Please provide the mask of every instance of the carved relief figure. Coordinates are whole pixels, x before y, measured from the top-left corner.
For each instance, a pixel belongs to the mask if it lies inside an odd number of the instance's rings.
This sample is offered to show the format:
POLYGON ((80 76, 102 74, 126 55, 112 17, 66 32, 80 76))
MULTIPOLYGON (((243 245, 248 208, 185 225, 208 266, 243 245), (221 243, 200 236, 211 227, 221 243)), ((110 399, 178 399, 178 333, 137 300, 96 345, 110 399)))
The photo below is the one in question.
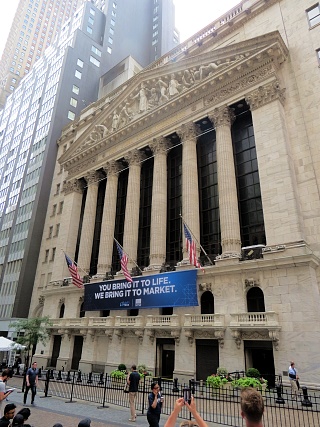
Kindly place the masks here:
POLYGON ((168 89, 170 97, 174 96, 178 94, 179 94, 179 90, 181 86, 177 80, 175 79, 175 75, 173 74, 171 74, 171 78, 169 83, 169 87, 168 89))
POLYGON ((160 92, 160 96, 159 101, 161 103, 168 101, 169 99, 167 95, 167 90, 168 86, 165 82, 160 79, 159 79, 157 83, 160 92))
POLYGON ((129 108, 129 103, 126 103, 121 110, 119 116, 119 127, 127 125, 132 118, 132 114, 129 111, 128 106, 129 108))
POLYGON ((200 80, 209 76, 219 67, 217 64, 213 63, 210 63, 207 65, 200 66, 199 71, 199 76, 200 80))
POLYGON ((113 114, 112 125, 112 130, 115 131, 117 130, 119 122, 119 116, 115 110, 113 114))
POLYGON ((138 94, 133 97, 132 99, 139 99, 139 113, 141 113, 147 111, 148 107, 148 101, 147 94, 149 91, 149 89, 145 87, 144 83, 142 83, 138 94))
POLYGON ((186 89, 190 87, 194 84, 194 79, 192 75, 189 70, 185 70, 183 75, 182 78, 182 84, 185 90, 186 89))
POLYGON ((155 88, 151 88, 151 94, 148 103, 148 109, 156 108, 155 107, 159 105, 158 104, 159 101, 157 92, 155 88))

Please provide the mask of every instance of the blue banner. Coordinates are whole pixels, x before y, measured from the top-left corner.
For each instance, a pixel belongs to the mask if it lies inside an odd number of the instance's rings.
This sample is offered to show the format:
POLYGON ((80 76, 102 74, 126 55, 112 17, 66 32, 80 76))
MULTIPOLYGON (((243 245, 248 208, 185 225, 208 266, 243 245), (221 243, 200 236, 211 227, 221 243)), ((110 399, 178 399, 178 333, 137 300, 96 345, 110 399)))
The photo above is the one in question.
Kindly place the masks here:
POLYGON ((171 272, 148 276, 141 276, 133 279, 133 284, 124 280, 112 280, 96 283, 86 284, 84 296, 84 310, 87 311, 144 308, 177 307, 182 306, 198 306, 197 291, 196 283, 197 277, 197 269, 178 272, 171 272))

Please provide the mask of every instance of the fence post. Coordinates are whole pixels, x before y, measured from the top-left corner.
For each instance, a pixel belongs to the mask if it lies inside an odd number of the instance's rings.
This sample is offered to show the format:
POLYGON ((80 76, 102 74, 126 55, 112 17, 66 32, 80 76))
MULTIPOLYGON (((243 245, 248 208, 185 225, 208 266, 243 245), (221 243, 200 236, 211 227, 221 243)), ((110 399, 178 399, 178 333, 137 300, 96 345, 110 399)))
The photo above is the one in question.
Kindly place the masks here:
POLYGON ((52 372, 54 372, 52 368, 50 371, 49 369, 49 377, 50 379, 54 379, 54 373, 52 372))
POLYGON ((144 376, 143 379, 143 390, 142 394, 143 392, 142 401, 142 416, 144 413, 145 399, 146 383, 146 376, 144 376))
POLYGON ((189 387, 191 391, 191 394, 194 395, 195 393, 195 381, 193 378, 189 380, 189 387))
POLYGON ((42 370, 43 369, 39 368, 38 373, 38 378, 42 378, 42 370))
POLYGON ((81 374, 81 370, 78 370, 77 380, 75 381, 79 382, 82 382, 81 374))
POLYGON ((58 375, 57 380, 60 381, 62 380, 61 371, 60 369, 58 372, 58 375))
POLYGON ((91 384, 92 382, 92 372, 90 372, 89 375, 89 377, 87 381, 87 384, 91 384))
MULTIPOLYGON (((71 391, 70 400, 65 402, 66 403, 74 403, 77 401, 73 401, 73 394, 75 379, 75 374, 76 374, 74 371, 72 381, 71 391)), ((70 372, 69 370, 68 374, 70 372)))
POLYGON ((98 385, 103 385, 104 383, 103 375, 105 374, 101 373, 100 375, 100 379, 99 380, 98 385))
POLYGON ((71 375, 70 369, 67 373, 66 381, 71 381, 71 378, 70 373, 71 375))
POLYGON ((20 368, 19 363, 17 366, 16 375, 20 375, 20 368))
POLYGON ((307 387, 305 386, 301 387, 301 388, 303 392, 303 398, 304 398, 302 402, 302 406, 304 406, 311 407, 312 405, 311 401, 309 400, 308 395, 307 387))
POLYGON ((178 379, 177 377, 175 378, 174 379, 172 391, 172 392, 176 393, 174 392, 179 392, 178 383, 178 379))
POLYGON ((280 404, 284 404, 285 402, 284 398, 281 396, 282 392, 282 387, 279 383, 276 387, 277 393, 276 403, 280 404))
MULTIPOLYGON (((105 405, 106 394, 107 386, 108 376, 107 372, 105 376, 104 387, 103 402, 102 406, 97 407, 97 409, 101 409, 108 408, 110 407, 105 405)), ((100 375, 100 379, 99 384, 103 377, 103 374, 100 375)))
POLYGON ((47 397, 51 397, 51 395, 48 395, 49 385, 51 377, 50 376, 50 370, 48 370, 46 374, 45 387, 44 394, 45 395, 40 397, 44 398, 47 397))

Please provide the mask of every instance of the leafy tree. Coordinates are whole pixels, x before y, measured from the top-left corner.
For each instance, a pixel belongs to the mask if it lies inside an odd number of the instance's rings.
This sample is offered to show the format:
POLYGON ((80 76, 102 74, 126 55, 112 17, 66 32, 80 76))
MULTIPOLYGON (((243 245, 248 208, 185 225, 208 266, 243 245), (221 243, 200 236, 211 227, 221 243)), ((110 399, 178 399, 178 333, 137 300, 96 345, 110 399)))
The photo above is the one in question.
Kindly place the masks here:
POLYGON ((50 336, 50 328, 52 324, 48 316, 44 317, 24 319, 21 319, 12 323, 8 326, 13 327, 17 335, 17 339, 16 342, 27 347, 27 367, 30 357, 30 350, 32 350, 32 357, 34 353, 37 343, 40 342, 45 346, 50 336))

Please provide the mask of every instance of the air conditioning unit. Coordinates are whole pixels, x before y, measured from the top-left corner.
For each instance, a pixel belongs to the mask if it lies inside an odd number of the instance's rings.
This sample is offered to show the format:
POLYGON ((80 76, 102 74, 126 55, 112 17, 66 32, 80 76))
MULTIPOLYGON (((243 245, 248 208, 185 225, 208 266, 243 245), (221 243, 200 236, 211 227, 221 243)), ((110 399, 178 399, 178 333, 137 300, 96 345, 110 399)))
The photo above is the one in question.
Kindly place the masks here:
POLYGON ((255 245, 243 247, 241 249, 241 259, 244 260, 250 260, 263 258, 262 249, 265 248, 265 245, 259 244, 257 245, 255 245))

